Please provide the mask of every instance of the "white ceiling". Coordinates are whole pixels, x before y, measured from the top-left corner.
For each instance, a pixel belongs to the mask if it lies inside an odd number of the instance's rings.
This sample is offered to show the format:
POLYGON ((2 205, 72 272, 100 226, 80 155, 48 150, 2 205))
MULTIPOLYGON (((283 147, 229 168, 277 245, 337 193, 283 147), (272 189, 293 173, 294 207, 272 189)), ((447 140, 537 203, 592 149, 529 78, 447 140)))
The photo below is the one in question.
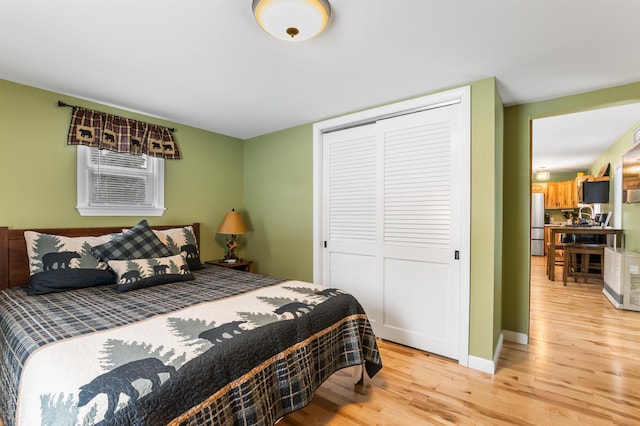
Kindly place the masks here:
POLYGON ((251 12, 251 0, 0 0, 0 78, 100 102, 243 139, 410 97, 493 76, 497 78, 500 93, 506 105, 519 104, 640 81, 640 55, 636 54, 640 31, 640 0, 329 0, 334 14, 327 30, 315 39, 291 44, 268 36, 256 25, 251 12))
MULTIPOLYGON (((619 139, 640 120, 640 103, 606 108, 533 120, 532 139, 532 167, 535 172, 542 166, 552 172, 572 172, 585 171, 612 145, 619 139)), ((632 140, 628 146, 631 148, 632 140)))

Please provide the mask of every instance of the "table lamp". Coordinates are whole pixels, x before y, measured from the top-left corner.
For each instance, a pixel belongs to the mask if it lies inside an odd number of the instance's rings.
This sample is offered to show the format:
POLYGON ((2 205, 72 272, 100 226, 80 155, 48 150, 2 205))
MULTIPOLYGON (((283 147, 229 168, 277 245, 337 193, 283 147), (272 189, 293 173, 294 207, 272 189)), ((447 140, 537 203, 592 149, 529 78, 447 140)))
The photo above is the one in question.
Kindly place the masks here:
POLYGON ((227 251, 224 258, 224 262, 235 262, 237 258, 235 251, 238 246, 238 243, 236 239, 236 235, 247 233, 247 229, 239 212, 232 209, 233 211, 227 212, 222 222, 218 228, 216 233, 231 235, 226 240, 227 251))

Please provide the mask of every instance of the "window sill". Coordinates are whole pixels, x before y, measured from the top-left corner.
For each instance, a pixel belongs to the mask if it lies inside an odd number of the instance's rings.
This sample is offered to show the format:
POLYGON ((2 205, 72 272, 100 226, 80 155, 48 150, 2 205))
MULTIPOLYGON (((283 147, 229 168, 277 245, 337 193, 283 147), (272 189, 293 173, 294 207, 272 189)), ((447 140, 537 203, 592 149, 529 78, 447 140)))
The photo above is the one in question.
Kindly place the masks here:
POLYGON ((157 207, 115 207, 111 206, 107 207, 89 206, 77 206, 76 208, 79 212, 81 216, 162 216, 166 209, 157 207))

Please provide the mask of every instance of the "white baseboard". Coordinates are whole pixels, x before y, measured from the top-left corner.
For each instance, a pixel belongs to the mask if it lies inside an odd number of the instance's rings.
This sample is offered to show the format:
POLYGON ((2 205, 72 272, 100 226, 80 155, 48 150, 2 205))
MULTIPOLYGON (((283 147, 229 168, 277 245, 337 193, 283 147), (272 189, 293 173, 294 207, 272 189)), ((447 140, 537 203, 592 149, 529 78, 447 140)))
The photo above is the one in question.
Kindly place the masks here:
POLYGON ((488 360, 483 358, 477 357, 470 355, 468 358, 468 367, 477 370, 487 373, 491 374, 495 374, 496 369, 502 348, 503 344, 503 334, 501 333, 500 337, 495 349, 494 354, 493 360, 488 360))
POLYGON ((617 302, 613 296, 608 292, 606 288, 603 288, 602 292, 612 305, 618 309, 622 309, 623 307, 623 305, 622 304, 617 302))
POLYGON ((500 336, 494 352, 493 360, 488 360, 470 355, 468 358, 469 363, 467 367, 491 374, 495 374, 503 345, 503 341, 507 341, 527 345, 528 343, 528 335, 526 334, 507 330, 503 330, 500 336))
POLYGON ((495 364, 493 361, 478 357, 470 355, 468 358, 469 363, 468 364, 468 368, 480 371, 491 374, 495 374, 495 364))
POLYGON ((528 335, 523 333, 516 332, 507 330, 503 330, 504 340, 507 341, 520 344, 527 345, 528 345, 528 335))

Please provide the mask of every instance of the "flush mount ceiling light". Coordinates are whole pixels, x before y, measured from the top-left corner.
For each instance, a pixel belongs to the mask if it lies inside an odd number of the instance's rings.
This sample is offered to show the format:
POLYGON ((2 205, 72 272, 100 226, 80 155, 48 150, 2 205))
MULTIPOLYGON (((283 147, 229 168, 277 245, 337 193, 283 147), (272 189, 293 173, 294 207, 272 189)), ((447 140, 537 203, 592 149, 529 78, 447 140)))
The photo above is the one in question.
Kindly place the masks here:
POLYGON ((542 165, 536 173, 536 179, 539 180, 548 180, 550 177, 550 172, 544 167, 542 165))
POLYGON ((278 38, 289 41, 302 41, 312 38, 324 30, 328 23, 331 13, 330 4, 325 0, 253 0, 252 7, 256 21, 264 31, 278 38))

